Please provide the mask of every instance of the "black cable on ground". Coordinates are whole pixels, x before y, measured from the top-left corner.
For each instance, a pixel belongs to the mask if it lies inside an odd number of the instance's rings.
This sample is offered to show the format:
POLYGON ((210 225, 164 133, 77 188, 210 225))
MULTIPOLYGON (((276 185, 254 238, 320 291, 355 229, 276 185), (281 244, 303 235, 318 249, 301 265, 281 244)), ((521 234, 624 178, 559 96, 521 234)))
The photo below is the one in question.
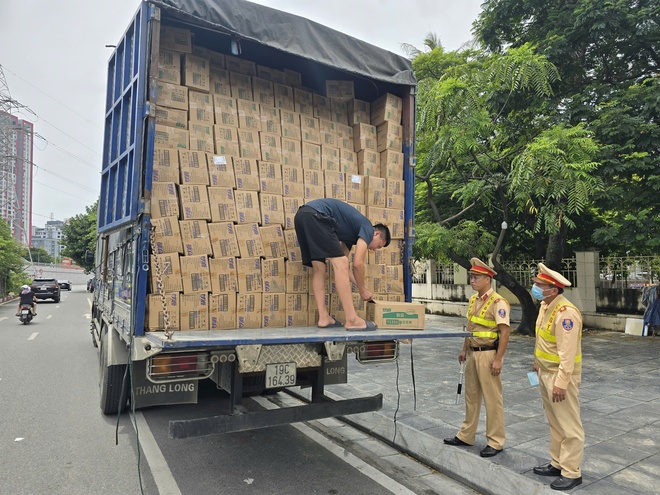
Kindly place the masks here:
POLYGON ((411 340, 410 343, 410 353, 411 367, 411 371, 412 383, 413 387, 414 411, 416 411, 416 387, 415 378, 414 367, 413 346, 413 341, 415 340, 411 340))

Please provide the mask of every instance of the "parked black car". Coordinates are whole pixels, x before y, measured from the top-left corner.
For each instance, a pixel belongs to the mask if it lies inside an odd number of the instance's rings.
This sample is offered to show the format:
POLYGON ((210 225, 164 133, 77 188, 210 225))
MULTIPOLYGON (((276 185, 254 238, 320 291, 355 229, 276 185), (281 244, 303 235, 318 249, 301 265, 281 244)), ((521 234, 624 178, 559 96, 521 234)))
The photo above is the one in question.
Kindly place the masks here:
POLYGON ((65 290, 70 291, 71 289, 71 285, 70 281, 66 280, 58 280, 58 285, 59 285, 61 290, 65 290))
POLYGON ((53 278, 35 278, 31 285, 30 285, 37 299, 53 299, 56 303, 60 302, 61 290, 57 280, 53 278))

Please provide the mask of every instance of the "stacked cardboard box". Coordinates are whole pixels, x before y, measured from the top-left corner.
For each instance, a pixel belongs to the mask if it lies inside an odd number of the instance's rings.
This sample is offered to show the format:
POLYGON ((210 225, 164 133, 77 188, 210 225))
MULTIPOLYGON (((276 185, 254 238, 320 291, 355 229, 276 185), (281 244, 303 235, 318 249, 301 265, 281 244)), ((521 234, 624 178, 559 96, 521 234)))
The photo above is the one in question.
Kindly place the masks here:
MULTIPOLYGON (((156 104, 156 139, 151 197, 151 215, 154 228, 148 330, 162 329, 164 320, 163 301, 170 316, 170 327, 182 330, 213 330, 316 325, 318 312, 311 286, 311 271, 303 266, 293 220, 299 207, 315 198, 335 198, 349 203, 374 222, 389 225, 393 239, 390 247, 368 255, 367 284, 378 300, 397 302, 403 300, 403 268, 404 208, 402 98, 387 93, 374 101, 357 100, 353 81, 327 80, 323 93, 304 87, 302 74, 285 68, 270 68, 236 56, 220 53, 210 47, 194 46, 190 31, 163 27, 161 33, 156 104)), ((323 299, 338 320, 345 316, 336 293, 333 272, 330 268, 323 299)), ((355 291, 354 300, 359 316, 367 317, 367 307, 355 291)))

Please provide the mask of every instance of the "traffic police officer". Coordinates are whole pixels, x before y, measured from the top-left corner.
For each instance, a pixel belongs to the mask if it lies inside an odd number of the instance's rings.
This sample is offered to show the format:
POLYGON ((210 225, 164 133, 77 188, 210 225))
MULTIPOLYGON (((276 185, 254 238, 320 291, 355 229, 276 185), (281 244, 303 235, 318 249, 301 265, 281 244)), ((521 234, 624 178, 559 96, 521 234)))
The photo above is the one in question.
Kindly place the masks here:
POLYGON ((563 296, 564 288, 572 284, 560 274, 539 263, 537 276, 533 278, 532 296, 541 301, 536 327, 536 338, 534 364, 534 370, 538 371, 541 393, 551 434, 550 441, 550 453, 551 461, 548 465, 535 467, 533 471, 538 475, 559 477, 550 485, 553 490, 569 490, 582 483, 580 467, 584 448, 584 431, 580 416, 579 392, 582 358, 581 347, 582 318, 578 309, 563 296))
POLYGON ((487 446, 479 452, 481 457, 492 457, 501 452, 505 441, 505 431, 501 377, 502 361, 508 343, 510 331, 510 307, 507 301, 491 288, 492 277, 497 274, 494 270, 477 258, 471 258, 470 285, 477 292, 470 299, 467 315, 468 321, 467 329, 472 335, 466 338, 461 352, 458 358, 460 364, 466 361, 465 378, 465 394, 466 416, 459 432, 455 437, 444 439, 445 444, 456 446, 465 446, 474 444, 480 413, 482 398, 485 403, 486 413, 486 428, 487 446))

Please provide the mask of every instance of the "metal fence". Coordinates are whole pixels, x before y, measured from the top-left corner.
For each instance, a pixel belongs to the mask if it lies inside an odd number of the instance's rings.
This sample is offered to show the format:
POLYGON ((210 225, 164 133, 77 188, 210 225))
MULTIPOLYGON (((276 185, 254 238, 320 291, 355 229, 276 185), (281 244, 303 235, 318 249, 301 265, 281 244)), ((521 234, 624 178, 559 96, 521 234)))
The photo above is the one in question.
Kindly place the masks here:
MULTIPOLYGON (((533 283, 531 279, 537 274, 539 263, 546 263, 543 259, 539 260, 507 261, 501 263, 507 272, 517 280, 522 286, 530 287, 533 283)), ((576 262, 575 258, 566 258, 562 260, 562 265, 559 271, 564 277, 570 281, 573 287, 577 286, 577 275, 576 262)))

